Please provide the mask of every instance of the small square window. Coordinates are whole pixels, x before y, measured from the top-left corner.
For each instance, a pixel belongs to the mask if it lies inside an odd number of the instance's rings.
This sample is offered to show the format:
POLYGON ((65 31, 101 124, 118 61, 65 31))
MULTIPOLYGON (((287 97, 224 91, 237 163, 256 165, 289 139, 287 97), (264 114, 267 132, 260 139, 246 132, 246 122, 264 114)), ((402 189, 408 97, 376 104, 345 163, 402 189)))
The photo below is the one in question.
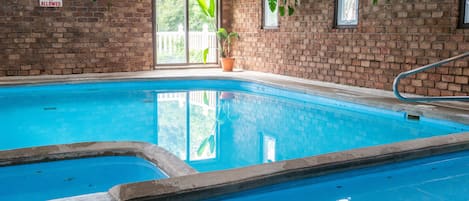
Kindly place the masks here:
POLYGON ((469 28, 469 0, 460 0, 460 9, 459 26, 461 28, 469 28))
POLYGON ((336 0, 336 5, 335 9, 336 13, 335 18, 335 27, 338 28, 352 28, 357 26, 358 22, 358 6, 359 0, 336 0))
POLYGON ((271 11, 269 5, 269 0, 262 0, 263 2, 263 23, 262 27, 265 29, 274 29, 279 27, 278 7, 278 5, 274 12, 271 11))

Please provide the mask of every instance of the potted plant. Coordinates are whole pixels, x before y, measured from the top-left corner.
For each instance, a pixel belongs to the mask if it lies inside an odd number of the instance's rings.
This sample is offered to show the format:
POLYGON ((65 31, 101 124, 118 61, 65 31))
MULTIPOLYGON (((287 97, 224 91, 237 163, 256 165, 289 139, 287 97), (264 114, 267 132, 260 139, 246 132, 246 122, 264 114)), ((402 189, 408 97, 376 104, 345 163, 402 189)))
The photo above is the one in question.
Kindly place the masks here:
MULTIPOLYGON (((232 71, 234 63, 234 58, 231 57, 231 46, 233 38, 239 38, 238 33, 234 32, 229 32, 224 28, 219 28, 216 34, 219 45, 218 49, 220 54, 223 71, 232 71)), ((211 26, 215 27, 217 26, 215 22, 215 0, 208 0, 208 4, 206 0, 197 0, 199 6, 203 14, 208 17, 214 22, 211 26)), ((207 56, 209 52, 209 48, 206 48, 203 52, 203 60, 205 64, 207 60, 207 56)))
POLYGON ((232 39, 236 38, 237 40, 239 37, 238 33, 234 32, 227 32, 225 28, 221 28, 217 31, 216 35, 219 42, 219 50, 221 58, 223 71, 232 71, 233 69, 235 59, 231 56, 231 49, 232 39))

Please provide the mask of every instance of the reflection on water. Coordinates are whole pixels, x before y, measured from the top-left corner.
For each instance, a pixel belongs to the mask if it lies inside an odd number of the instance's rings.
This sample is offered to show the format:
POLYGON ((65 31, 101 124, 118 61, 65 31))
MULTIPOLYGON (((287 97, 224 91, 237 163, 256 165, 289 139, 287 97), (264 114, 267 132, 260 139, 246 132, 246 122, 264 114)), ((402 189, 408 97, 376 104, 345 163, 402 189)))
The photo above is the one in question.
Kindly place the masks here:
POLYGON ((192 161, 203 160, 215 158, 216 154, 216 133, 217 126, 216 115, 217 93, 205 91, 193 91, 191 92, 165 93, 159 93, 157 96, 157 128, 158 144, 176 155, 183 160, 192 161))
POLYGON ((157 92, 150 90, 88 90, 76 92, 46 93, 37 92, 4 96, 0 95, 0 123, 2 135, 0 135, 0 150, 34 146, 91 141, 141 141, 159 144, 200 171, 209 171, 233 168, 297 158, 356 148, 456 132, 456 129, 417 121, 412 121, 376 114, 363 113, 309 102, 242 92, 214 91, 179 91, 157 92))

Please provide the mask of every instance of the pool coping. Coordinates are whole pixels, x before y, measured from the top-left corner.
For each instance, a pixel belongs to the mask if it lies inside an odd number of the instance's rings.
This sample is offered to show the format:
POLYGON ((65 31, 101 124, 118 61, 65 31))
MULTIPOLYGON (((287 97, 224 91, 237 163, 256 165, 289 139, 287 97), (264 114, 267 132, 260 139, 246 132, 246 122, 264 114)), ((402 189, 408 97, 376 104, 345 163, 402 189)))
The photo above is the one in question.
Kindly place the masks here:
POLYGON ((121 201, 126 200, 184 200, 189 201, 206 199, 241 191, 301 179, 319 176, 333 173, 379 165, 387 164, 460 151, 469 150, 469 132, 464 133, 454 134, 413 140, 379 146, 369 147, 303 158, 258 165, 235 169, 197 174, 152 181, 118 185, 109 190, 109 194, 113 200, 121 201))
POLYGON ((0 151, 0 167, 26 164, 64 160, 76 159, 93 157, 108 156, 133 156, 140 157, 154 164, 170 178, 199 173, 176 156, 162 148, 153 144, 142 142, 82 142, 84 143, 63 144, 59 145, 43 146, 10 150, 0 151))

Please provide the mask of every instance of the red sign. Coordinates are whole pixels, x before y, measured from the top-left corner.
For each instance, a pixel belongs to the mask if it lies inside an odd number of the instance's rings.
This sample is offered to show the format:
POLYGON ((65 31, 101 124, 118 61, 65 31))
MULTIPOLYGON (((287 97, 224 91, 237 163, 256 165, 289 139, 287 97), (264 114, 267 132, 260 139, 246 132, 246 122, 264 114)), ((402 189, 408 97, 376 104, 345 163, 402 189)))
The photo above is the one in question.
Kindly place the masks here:
POLYGON ((62 7, 63 5, 62 0, 39 0, 40 7, 62 7))

